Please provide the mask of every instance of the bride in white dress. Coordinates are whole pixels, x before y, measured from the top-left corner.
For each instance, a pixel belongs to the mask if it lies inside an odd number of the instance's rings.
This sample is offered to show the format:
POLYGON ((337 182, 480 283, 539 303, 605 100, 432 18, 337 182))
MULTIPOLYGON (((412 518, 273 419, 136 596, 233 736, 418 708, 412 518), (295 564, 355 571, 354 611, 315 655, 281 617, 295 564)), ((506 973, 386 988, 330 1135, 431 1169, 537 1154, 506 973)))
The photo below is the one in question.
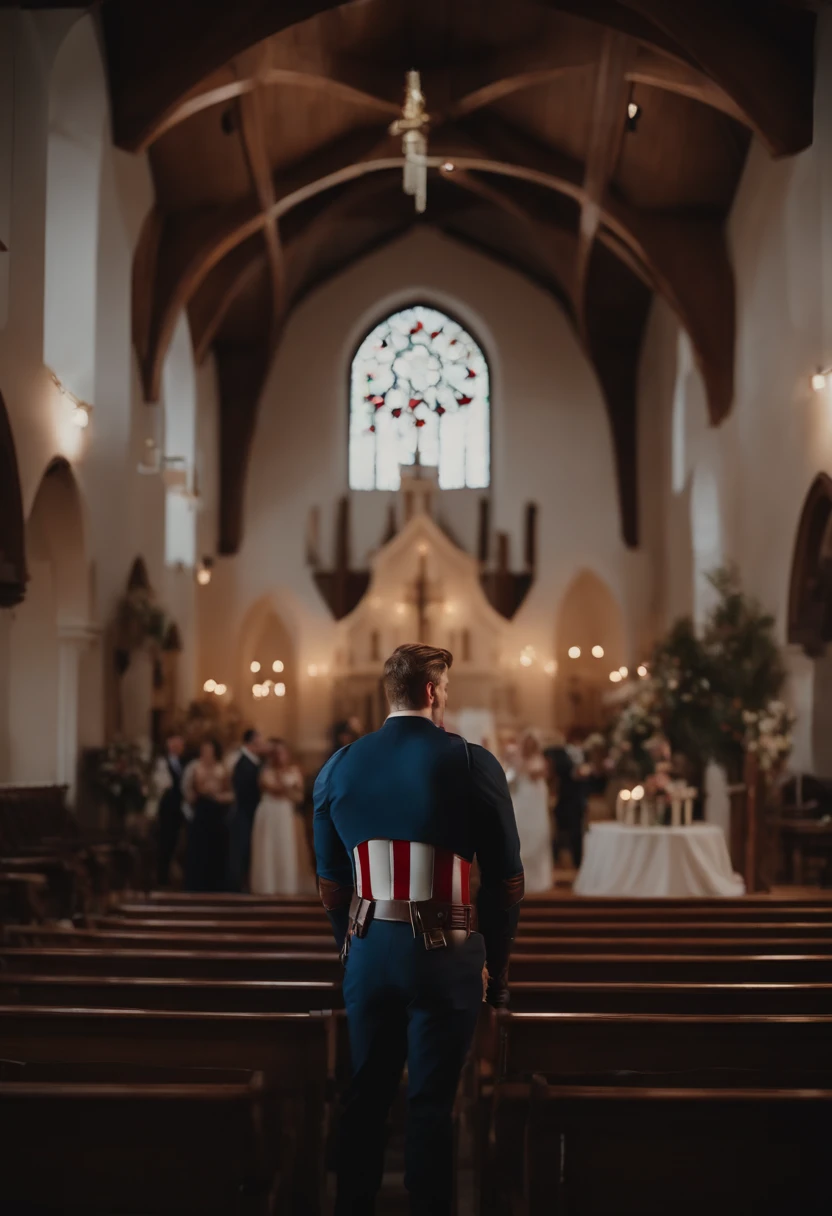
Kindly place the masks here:
POLYGON ((533 733, 527 732, 522 738, 519 748, 515 745, 507 752, 505 768, 514 807, 520 842, 521 859, 524 867, 526 893, 549 891, 553 885, 553 868, 552 837, 549 810, 549 796, 545 761, 539 741, 533 733))
POLYGON ((260 781, 262 796, 255 815, 252 833, 252 854, 250 878, 250 889, 253 894, 268 895, 292 895, 300 893, 302 884, 298 847, 297 814, 295 808, 302 804, 304 793, 302 773, 298 766, 294 764, 288 747, 282 740, 275 740, 261 772, 260 781))

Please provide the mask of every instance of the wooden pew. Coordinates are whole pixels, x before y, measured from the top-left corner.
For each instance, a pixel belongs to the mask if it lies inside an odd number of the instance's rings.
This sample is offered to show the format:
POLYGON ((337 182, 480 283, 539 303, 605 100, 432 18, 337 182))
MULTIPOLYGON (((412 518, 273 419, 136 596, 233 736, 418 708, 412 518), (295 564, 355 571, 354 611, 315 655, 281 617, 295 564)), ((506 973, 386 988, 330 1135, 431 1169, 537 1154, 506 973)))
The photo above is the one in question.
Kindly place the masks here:
POLYGON ((0 1007, 0 1057, 43 1063, 70 1061, 75 1064, 245 1068, 264 1073, 264 1091, 279 1104, 282 1129, 292 1129, 292 1204, 287 1210, 310 1213, 319 1211, 328 1094, 335 1080, 336 1024, 331 1014, 270 1014, 183 1012, 97 1008, 87 1009, 19 1005, 0 1007))
POLYGON ((805 1014, 832 1013, 832 983, 685 983, 647 982, 637 983, 607 982, 585 983, 552 980, 536 982, 523 981, 511 983, 511 1012, 587 1012, 689 1014, 695 1015, 725 1013, 805 1014))
POLYGON ((253 953, 145 949, 141 950, 58 948, 4 948, 0 949, 0 966, 9 972, 47 975, 62 974, 67 975, 179 977, 227 980, 272 980, 341 981, 342 967, 334 953, 292 951, 253 953))
MULTIPOLYGON (((769 922, 762 924, 730 921, 662 922, 623 922, 551 923, 547 921, 530 921, 521 919, 518 934, 520 940, 546 938, 552 941, 567 940, 575 936, 613 941, 622 938, 643 938, 654 941, 661 938, 730 939, 755 941, 775 938, 779 940, 815 938, 832 945, 832 922, 817 921, 769 922)), ((232 934, 264 936, 285 935, 317 935, 331 932, 323 913, 318 917, 276 917, 268 919, 216 917, 188 918, 93 916, 86 918, 85 927, 100 932, 203 934, 232 934)))
MULTIPOLYGON (((110 1216, 112 1212, 180 1216, 224 1216, 232 1212, 266 1216, 275 1167, 282 1164, 288 1177, 288 1161, 275 1161, 274 1144, 266 1144, 266 1133, 282 1133, 276 1143, 291 1139, 291 1126, 269 1125, 262 1073, 213 1070, 127 1070, 118 1067, 92 1070, 23 1067, 16 1078, 0 1080, 0 1124, 3 1128, 2 1196, 5 1211, 59 1211, 67 1216, 110 1216)), ((282 1206, 290 1201, 289 1188, 276 1196, 282 1206)))
POLYGON ((548 1086, 544 1083, 533 1086, 525 1139, 524 1211, 559 1216, 602 1216, 614 1212, 618 1216, 697 1216, 710 1212, 717 1216, 779 1216, 783 1213, 818 1216, 830 1210, 828 1147, 832 1130, 832 1090, 811 1088, 604 1087, 548 1086))
POLYGON ((341 985, 334 982, 222 980, 112 976, 50 975, 0 973, 0 1005, 14 1004, 68 1006, 87 1008, 149 1009, 200 1012, 298 1013, 343 1008, 341 985))
POLYGON ((262 936, 222 933, 209 934, 176 932, 102 931, 39 925, 19 926, 6 926, 4 937, 10 944, 36 946, 68 946, 78 948, 95 948, 119 950, 170 950, 207 951, 224 950, 237 953, 292 950, 335 954, 335 945, 331 933, 262 936))

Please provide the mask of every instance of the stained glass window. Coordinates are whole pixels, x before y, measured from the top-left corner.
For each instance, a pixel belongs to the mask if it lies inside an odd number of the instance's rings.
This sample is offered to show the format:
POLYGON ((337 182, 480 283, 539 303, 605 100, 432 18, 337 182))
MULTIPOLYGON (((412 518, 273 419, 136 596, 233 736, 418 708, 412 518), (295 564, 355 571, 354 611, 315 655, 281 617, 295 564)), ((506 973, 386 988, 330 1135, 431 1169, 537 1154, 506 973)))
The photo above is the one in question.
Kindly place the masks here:
POLYGON ((459 323, 436 309, 417 304, 398 312, 376 325, 359 346, 352 363, 350 416, 349 475, 351 490, 398 490, 401 466, 413 465, 417 457, 422 465, 437 468, 440 489, 487 488, 490 480, 490 391, 488 363, 478 345, 459 323))

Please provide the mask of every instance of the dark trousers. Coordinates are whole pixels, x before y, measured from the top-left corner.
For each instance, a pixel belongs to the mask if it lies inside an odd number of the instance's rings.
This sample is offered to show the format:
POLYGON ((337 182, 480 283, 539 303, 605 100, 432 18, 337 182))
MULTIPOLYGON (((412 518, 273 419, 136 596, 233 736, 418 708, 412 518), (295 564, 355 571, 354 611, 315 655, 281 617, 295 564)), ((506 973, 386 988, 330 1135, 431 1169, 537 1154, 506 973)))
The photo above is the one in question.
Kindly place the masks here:
POLYGON ((581 866, 583 851, 584 807, 567 808, 562 813, 558 807, 555 812, 557 830, 557 836, 554 847, 554 855, 556 863, 559 858, 560 852, 563 847, 568 847, 571 855, 574 866, 577 870, 581 866))
POLYGON ((183 825, 185 821, 181 808, 181 799, 167 798, 163 797, 159 805, 158 824, 158 872, 157 879, 159 887, 167 887, 169 880, 170 866, 175 855, 183 825))
POLYGON ((228 821, 229 837, 228 872, 228 889, 233 892, 240 892, 244 890, 248 881, 251 857, 251 839, 256 808, 234 806, 228 821))
POLYGON ((474 934, 464 943, 427 951, 422 938, 414 938, 409 924, 374 921, 363 939, 352 939, 343 985, 352 1056, 352 1079, 345 1098, 339 1134, 337 1216, 371 1216, 383 1173, 386 1120, 406 1062, 408 1071, 405 1182, 414 1216, 451 1216, 453 1188, 453 1136, 452 1111, 461 1071, 472 1041, 482 1000, 482 969, 486 958, 482 936, 474 934))

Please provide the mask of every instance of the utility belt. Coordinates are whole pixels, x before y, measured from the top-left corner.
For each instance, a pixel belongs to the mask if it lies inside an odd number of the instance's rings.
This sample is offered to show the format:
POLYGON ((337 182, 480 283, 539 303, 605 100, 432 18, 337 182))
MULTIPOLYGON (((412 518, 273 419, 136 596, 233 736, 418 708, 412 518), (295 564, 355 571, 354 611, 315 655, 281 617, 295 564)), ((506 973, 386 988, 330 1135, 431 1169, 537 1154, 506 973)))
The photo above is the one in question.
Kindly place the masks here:
POLYGON ((412 926, 414 936, 422 936, 427 950, 449 946, 448 933, 463 931, 466 941, 474 929, 474 907, 469 904, 453 904, 431 899, 418 901, 394 900, 367 900, 353 893, 349 914, 349 928, 343 951, 343 958, 348 952, 351 937, 364 938, 372 920, 404 922, 412 926))

